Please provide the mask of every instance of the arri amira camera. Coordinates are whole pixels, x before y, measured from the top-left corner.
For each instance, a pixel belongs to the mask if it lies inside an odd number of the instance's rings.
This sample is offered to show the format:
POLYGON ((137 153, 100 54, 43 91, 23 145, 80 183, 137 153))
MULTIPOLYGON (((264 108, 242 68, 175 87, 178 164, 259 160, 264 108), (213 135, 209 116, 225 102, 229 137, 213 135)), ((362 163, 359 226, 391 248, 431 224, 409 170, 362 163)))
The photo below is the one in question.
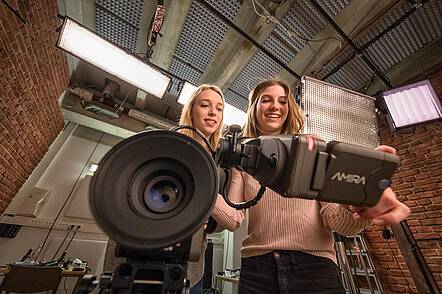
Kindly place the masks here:
POLYGON ((264 136, 257 138, 238 138, 238 129, 221 141, 219 148, 211 154, 194 139, 175 131, 181 128, 194 128, 183 126, 171 131, 160 130, 140 133, 120 142, 103 157, 93 177, 90 189, 90 202, 92 211, 98 224, 117 244, 116 256, 127 258, 127 262, 120 265, 113 274, 103 274, 98 282, 93 276, 85 276, 75 293, 88 293, 98 285, 103 293, 183 293, 190 283, 186 281, 187 261, 196 261, 200 255, 203 236, 203 225, 210 215, 218 192, 218 166, 225 168, 237 168, 250 174, 263 186, 253 203, 232 204, 224 194, 226 201, 238 209, 246 208, 256 203, 267 187, 286 197, 297 197, 363 206, 375 205, 384 189, 388 187, 399 158, 394 155, 359 146, 336 142, 327 142, 305 135, 264 136))

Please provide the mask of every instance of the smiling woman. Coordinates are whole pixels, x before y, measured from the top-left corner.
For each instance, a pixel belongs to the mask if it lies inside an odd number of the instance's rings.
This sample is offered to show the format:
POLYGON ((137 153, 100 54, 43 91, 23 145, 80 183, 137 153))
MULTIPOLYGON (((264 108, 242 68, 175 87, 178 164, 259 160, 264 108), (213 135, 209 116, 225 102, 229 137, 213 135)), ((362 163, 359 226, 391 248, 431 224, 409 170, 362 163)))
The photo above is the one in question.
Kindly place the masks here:
MULTIPOLYGON (((189 125, 198 129, 208 140, 212 149, 216 148, 220 140, 223 124, 224 97, 219 87, 213 85, 203 84, 196 89, 184 106, 180 120, 180 125, 189 125)), ((188 262, 188 278, 191 284, 190 294, 203 294, 202 281, 204 265, 204 255, 207 242, 204 236, 199 262, 188 262)), ((207 149, 201 137, 197 135, 192 131, 184 128, 181 132, 193 138, 200 143, 207 149)))
MULTIPOLYGON (((195 127, 203 133, 209 141, 213 149, 217 147, 221 135, 223 122, 224 97, 220 88, 214 85, 203 84, 196 89, 184 106, 179 123, 181 125, 190 125, 195 127)), ((184 128, 181 132, 193 138, 203 144, 202 139, 192 131, 184 128)))
MULTIPOLYGON (((370 207, 356 207, 314 200, 297 198, 286 198, 271 189, 266 189, 259 203, 248 210, 248 235, 243 241, 241 252, 241 266, 238 292, 244 294, 295 293, 346 293, 340 281, 333 241, 331 231, 350 236, 358 234, 372 222, 379 225, 397 224, 410 214, 410 209, 404 204, 398 201, 392 189, 386 188, 376 206, 370 207)), ((244 130, 244 136, 251 137, 274 135, 294 134, 302 131, 303 117, 302 111, 295 102, 289 86, 284 82, 277 80, 267 80, 257 85, 249 95, 248 121, 244 130)), ((256 196, 260 185, 250 174, 232 168, 230 189, 227 197, 233 202, 239 203, 251 200, 256 196)), ((245 217, 245 212, 237 210, 217 200, 211 215, 222 227, 232 231, 237 229, 245 217)), ((394 148, 380 145, 379 149, 394 154, 394 148)), ((303 160, 303 154, 296 160, 303 160)))

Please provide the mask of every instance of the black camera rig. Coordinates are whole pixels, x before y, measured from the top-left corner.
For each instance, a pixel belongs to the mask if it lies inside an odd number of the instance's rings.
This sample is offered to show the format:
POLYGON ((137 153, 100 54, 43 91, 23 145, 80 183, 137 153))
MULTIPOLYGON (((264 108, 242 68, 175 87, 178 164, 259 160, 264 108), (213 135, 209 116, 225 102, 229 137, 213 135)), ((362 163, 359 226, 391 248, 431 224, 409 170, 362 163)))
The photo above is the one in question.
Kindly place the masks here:
POLYGON ((253 201, 239 204, 233 203, 224 195, 227 202, 238 209, 246 208, 256 203, 267 187, 286 197, 296 197, 363 206, 371 206, 377 203, 384 189, 389 186, 391 177, 399 160, 398 156, 364 147, 336 142, 328 143, 310 136, 302 135, 262 136, 258 138, 238 138, 238 131, 221 140, 219 148, 211 154, 195 140, 179 132, 159 130, 140 133, 117 144, 103 157, 93 177, 90 190, 90 202, 92 211, 99 226, 120 245, 116 255, 127 258, 127 263, 120 265, 113 275, 102 275, 100 283, 91 276, 86 276, 75 293, 89 293, 98 283, 103 293, 180 293, 189 286, 186 276, 187 261, 192 261, 199 257, 201 250, 203 224, 210 216, 218 191, 218 178, 216 164, 224 168, 237 168, 251 174, 262 186, 259 196, 253 201))
MULTIPOLYGON (((377 203, 381 194, 390 184, 390 179, 399 161, 399 157, 393 154, 388 153, 361 146, 333 141, 328 143, 308 135, 261 136, 257 138, 238 138, 236 132, 222 140, 215 157, 216 162, 223 168, 238 168, 253 176, 264 187, 268 187, 284 197, 314 199, 320 201, 348 204, 359 206, 372 206, 377 203)), ((241 208, 249 206, 234 204, 234 207, 241 208)))

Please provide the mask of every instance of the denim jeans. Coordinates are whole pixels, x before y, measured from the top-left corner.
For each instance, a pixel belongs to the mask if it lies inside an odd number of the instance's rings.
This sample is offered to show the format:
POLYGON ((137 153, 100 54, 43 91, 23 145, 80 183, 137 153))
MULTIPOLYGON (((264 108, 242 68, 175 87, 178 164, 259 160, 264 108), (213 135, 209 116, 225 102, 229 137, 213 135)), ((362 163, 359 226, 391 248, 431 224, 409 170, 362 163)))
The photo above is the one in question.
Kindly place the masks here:
POLYGON ((239 285, 239 294, 267 294, 278 293, 287 294, 300 293, 304 294, 311 293, 322 293, 326 294, 345 293, 339 277, 338 268, 332 260, 297 251, 275 251, 264 255, 242 258, 239 285))
POLYGON ((203 280, 202 278, 199 282, 192 287, 190 289, 189 294, 202 294, 203 292, 203 280))

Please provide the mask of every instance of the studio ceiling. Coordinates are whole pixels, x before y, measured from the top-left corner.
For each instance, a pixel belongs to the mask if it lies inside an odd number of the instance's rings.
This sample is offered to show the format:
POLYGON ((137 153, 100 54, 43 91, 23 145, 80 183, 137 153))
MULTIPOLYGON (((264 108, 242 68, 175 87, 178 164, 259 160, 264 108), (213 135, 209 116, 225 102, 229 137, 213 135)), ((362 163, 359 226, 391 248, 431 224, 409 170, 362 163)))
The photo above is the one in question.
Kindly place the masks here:
MULTIPOLYGON (((227 102, 245 111, 247 105, 247 96, 250 89, 263 79, 277 76, 295 86, 300 76, 308 75, 349 89, 372 95, 391 87, 399 85, 421 73, 428 71, 442 64, 442 0, 410 1, 385 0, 381 1, 365 0, 229 0, 222 1, 208 0, 123 1, 115 0, 77 1, 59 0, 60 12, 73 17, 105 38, 144 60, 158 66, 173 76, 169 98, 161 100, 137 90, 128 92, 128 101, 135 104, 137 99, 141 100, 146 109, 162 117, 173 120, 179 115, 180 107, 171 97, 178 95, 183 80, 197 85, 207 83, 217 84, 224 91, 227 102), (166 12, 160 35, 152 48, 147 48, 149 29, 158 2, 163 2, 166 12)), ((83 74, 75 77, 81 84, 92 84, 88 79, 88 69, 83 69, 83 74)), ((79 64, 70 61, 71 69, 79 64)))

